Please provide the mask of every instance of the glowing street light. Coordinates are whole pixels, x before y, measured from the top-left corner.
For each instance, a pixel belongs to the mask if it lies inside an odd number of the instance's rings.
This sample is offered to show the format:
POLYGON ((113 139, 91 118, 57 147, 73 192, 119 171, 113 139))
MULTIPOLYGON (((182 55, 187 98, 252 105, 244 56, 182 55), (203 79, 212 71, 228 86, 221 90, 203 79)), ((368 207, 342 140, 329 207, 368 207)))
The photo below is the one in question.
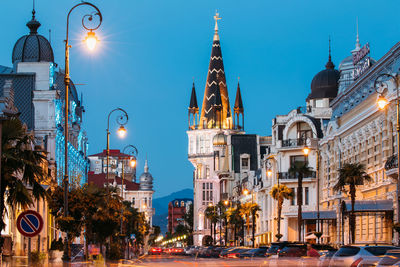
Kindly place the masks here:
POLYGON ((127 130, 125 129, 123 125, 121 125, 117 131, 118 136, 122 139, 123 137, 124 139, 127 133, 127 130))
POLYGON ((385 108, 389 103, 389 101, 384 97, 380 95, 377 101, 377 104, 380 110, 386 109, 385 108))
POLYGON ((97 37, 96 37, 94 32, 93 31, 89 31, 87 34, 87 35, 84 40, 89 50, 92 51, 94 50, 96 46, 99 41, 97 37))

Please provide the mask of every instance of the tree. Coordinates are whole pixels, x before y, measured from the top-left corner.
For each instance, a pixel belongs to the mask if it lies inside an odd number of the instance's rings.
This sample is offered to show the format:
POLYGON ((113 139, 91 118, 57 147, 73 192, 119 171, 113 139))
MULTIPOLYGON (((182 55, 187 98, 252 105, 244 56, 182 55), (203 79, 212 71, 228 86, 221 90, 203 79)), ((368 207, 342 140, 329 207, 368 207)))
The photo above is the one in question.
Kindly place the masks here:
POLYGON ((351 243, 355 243, 355 219, 354 210, 356 195, 356 186, 363 185, 365 181, 371 181, 372 179, 365 171, 365 165, 358 163, 344 163, 342 167, 338 170, 339 174, 338 180, 335 186, 334 185, 334 190, 338 191, 342 191, 343 193, 347 193, 346 186, 349 186, 349 192, 351 200, 351 212, 349 218, 350 237, 351 243))
POLYGON ((306 160, 305 162, 301 161, 295 161, 293 165, 290 167, 289 172, 293 175, 297 176, 298 180, 297 196, 298 214, 298 241, 301 242, 302 237, 301 239, 302 233, 301 234, 302 222, 302 198, 303 194, 302 193, 303 189, 302 185, 303 179, 306 176, 311 174, 312 173, 312 169, 308 166, 308 162, 306 160))
POLYGON ((234 240, 236 243, 237 239, 237 235, 241 225, 243 221, 240 210, 240 204, 236 207, 232 207, 227 210, 227 214, 229 223, 232 227, 233 225, 234 236, 234 240))
POLYGON ((193 228, 194 214, 193 203, 190 203, 188 211, 184 214, 183 218, 185 225, 187 228, 188 235, 187 244, 189 245, 193 245, 193 228))
POLYGON ((219 245, 222 246, 222 224, 225 220, 226 222, 226 207, 222 201, 219 201, 216 206, 217 207, 218 215, 217 213, 219 225, 220 235, 219 245))
MULTIPOLYGON (((44 153, 33 149, 34 141, 33 135, 27 133, 26 127, 22 123, 19 118, 15 117, 2 122, 2 133, 1 144, 2 148, 1 161, 1 168, 0 209, 1 218, 0 225, 0 231, 5 228, 4 216, 5 212, 5 201, 11 209, 20 208, 25 209, 33 204, 35 200, 38 200, 45 197, 46 193, 44 189, 41 185, 48 177, 47 168, 47 159, 44 153)), ((0 238, 0 246, 2 248, 3 238, 0 238)))
POLYGON ((277 184, 275 185, 274 185, 270 192, 271 197, 277 201, 277 233, 276 238, 277 236, 277 241, 279 242, 282 236, 280 232, 281 221, 281 217, 282 207, 285 199, 291 199, 295 196, 293 190, 282 184, 277 184))
POLYGON ((210 220, 211 224, 211 235, 213 235, 213 242, 215 245, 216 233, 216 224, 218 221, 218 214, 215 206, 208 206, 205 211, 205 214, 206 218, 210 220))
POLYGON ((261 210, 260 206, 258 204, 254 203, 252 203, 250 210, 251 210, 252 220, 252 246, 254 249, 255 245, 255 233, 256 221, 256 217, 258 216, 257 212, 261 210))

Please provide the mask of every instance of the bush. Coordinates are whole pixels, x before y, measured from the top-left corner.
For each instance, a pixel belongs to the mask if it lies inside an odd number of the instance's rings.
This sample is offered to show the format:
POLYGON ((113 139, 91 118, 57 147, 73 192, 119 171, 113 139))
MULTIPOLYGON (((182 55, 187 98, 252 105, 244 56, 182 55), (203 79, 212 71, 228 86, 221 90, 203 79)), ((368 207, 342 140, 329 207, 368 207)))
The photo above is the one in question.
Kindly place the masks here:
POLYGON ((33 264, 37 266, 42 266, 43 261, 46 259, 46 254, 42 252, 38 251, 32 251, 31 254, 31 260, 32 264, 33 264))

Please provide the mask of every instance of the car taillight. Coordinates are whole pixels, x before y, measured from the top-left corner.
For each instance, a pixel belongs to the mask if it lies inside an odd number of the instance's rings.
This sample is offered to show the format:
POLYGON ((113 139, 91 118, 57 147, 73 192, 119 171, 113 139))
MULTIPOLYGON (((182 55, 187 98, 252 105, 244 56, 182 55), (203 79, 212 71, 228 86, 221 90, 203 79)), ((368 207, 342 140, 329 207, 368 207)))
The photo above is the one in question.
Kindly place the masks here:
POLYGON ((360 258, 358 259, 351 264, 350 267, 357 267, 357 266, 363 259, 364 258, 360 258))

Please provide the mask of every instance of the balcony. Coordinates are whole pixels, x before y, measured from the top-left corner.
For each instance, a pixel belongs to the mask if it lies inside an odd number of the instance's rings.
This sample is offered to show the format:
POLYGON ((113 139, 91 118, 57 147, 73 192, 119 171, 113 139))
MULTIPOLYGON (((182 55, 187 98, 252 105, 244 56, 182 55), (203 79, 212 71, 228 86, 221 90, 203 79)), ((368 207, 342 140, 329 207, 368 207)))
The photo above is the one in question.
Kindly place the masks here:
MULTIPOLYGON (((278 178, 281 180, 285 180, 296 179, 296 181, 299 177, 299 173, 284 172, 280 172, 279 174, 278 172, 278 178)), ((312 178, 316 178, 316 173, 317 172, 313 171, 308 175, 307 175, 302 179, 312 178)))
POLYGON ((397 154, 393 154, 395 155, 390 156, 386 161, 384 168, 385 168, 386 175, 392 178, 397 178, 398 176, 398 165, 397 154))
POLYGON ((291 147, 296 147, 305 146, 306 144, 306 138, 300 138, 296 139, 290 139, 282 140, 282 147, 288 148, 291 147))

